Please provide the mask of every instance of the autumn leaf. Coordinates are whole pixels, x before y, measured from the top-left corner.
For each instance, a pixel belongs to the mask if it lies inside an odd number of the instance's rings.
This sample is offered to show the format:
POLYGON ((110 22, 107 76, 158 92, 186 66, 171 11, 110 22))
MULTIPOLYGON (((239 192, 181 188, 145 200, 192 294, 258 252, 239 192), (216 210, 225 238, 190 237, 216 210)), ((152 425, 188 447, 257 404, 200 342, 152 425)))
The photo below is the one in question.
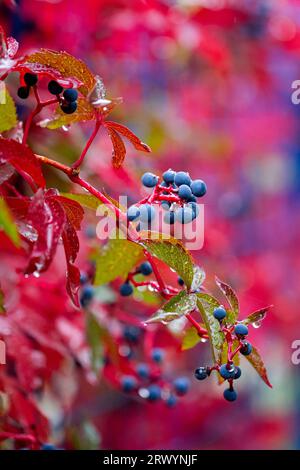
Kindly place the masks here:
POLYGON ((266 307, 258 310, 252 313, 246 318, 241 322, 245 324, 250 324, 256 323, 258 324, 264 320, 270 308, 272 308, 272 304, 271 306, 266 307))
POLYGON ((147 152, 151 152, 151 150, 149 146, 141 141, 130 129, 123 125, 112 121, 105 121, 103 125, 109 129, 109 130, 113 130, 120 134, 129 140, 132 144, 136 150, 147 152))
POLYGON ((231 309, 229 310, 227 309, 226 323, 230 324, 234 324, 238 318, 239 312, 239 302, 237 296, 232 288, 227 284, 216 277, 216 283, 222 292, 225 296, 229 304, 231 309))
POLYGON ((151 317, 144 323, 164 323, 164 324, 179 318, 189 313, 195 309, 196 305, 197 299, 195 294, 189 294, 185 291, 181 291, 176 295, 173 296, 170 301, 169 301, 151 317))
POLYGON ((95 110, 93 106, 84 98, 79 97, 77 103, 77 110, 72 114, 66 114, 61 110, 60 106, 56 109, 53 117, 44 120, 39 122, 38 125, 52 130, 78 122, 82 122, 91 121, 95 119, 95 110))
POLYGON ((250 355, 247 356, 243 356, 246 358, 256 371, 264 382, 271 388, 272 388, 272 386, 268 378, 267 371, 263 361, 258 351, 255 347, 252 346, 252 351, 250 355))
POLYGON ((3 101, 0 101, 0 133, 7 131, 13 128, 17 125, 17 116, 15 104, 7 89, 7 87, 4 92, 3 101))
POLYGON ((113 158, 112 163, 113 161, 113 167, 117 169, 121 167, 125 158, 126 154, 126 148, 124 143, 122 139, 117 132, 112 129, 109 129, 109 134, 113 147, 113 158))

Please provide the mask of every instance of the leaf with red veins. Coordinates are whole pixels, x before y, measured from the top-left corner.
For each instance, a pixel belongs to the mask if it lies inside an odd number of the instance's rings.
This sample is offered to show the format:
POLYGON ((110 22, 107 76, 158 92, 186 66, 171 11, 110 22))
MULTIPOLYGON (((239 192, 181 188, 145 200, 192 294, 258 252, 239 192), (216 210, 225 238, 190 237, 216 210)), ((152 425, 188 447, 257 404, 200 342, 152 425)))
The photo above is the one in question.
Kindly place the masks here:
POLYGON ((40 187, 45 187, 45 182, 44 177, 42 173, 41 167, 39 162, 30 148, 26 145, 21 144, 15 140, 0 138, 0 164, 8 163, 14 167, 17 172, 24 176, 29 178, 40 187))
POLYGON ((58 82, 63 88, 81 88, 82 82, 74 77, 65 78, 61 75, 59 71, 38 63, 18 62, 12 69, 12 71, 18 71, 21 75, 21 84, 24 85, 25 83, 23 78, 26 72, 35 74, 39 76, 40 79, 44 77, 50 80, 54 80, 58 82))
POLYGON ((12 60, 18 50, 18 42, 14 38, 10 37, 7 38, 5 33, 2 27, 0 25, 0 77, 8 72, 9 72, 16 63, 16 60, 12 60))
POLYGON ((255 347, 252 346, 252 351, 250 355, 246 356, 245 357, 253 367, 259 375, 264 382, 271 388, 272 388, 272 384, 270 382, 268 377, 266 368, 262 359, 258 351, 255 347))
POLYGON ((121 167, 124 161, 126 154, 126 148, 124 143, 122 139, 118 133, 114 130, 110 128, 108 128, 108 132, 112 142, 113 148, 113 157, 112 164, 113 162, 113 167, 117 169, 121 167))
POLYGON ((112 121, 105 121, 103 125, 109 129, 112 129, 122 135, 130 141, 136 150, 147 152, 151 152, 151 150, 149 146, 141 141, 130 129, 123 125, 112 121))
POLYGON ((62 196, 55 196, 55 200, 56 198, 62 205, 66 213, 68 220, 75 230, 80 230, 84 214, 84 211, 81 205, 77 202, 66 197, 62 196))
POLYGON ((7 44, 7 53, 10 58, 13 58, 16 54, 19 48, 19 44, 17 40, 16 39, 12 37, 8 37, 6 42, 7 44))
POLYGON ((45 271, 51 263, 54 255, 66 221, 66 216, 61 204, 52 197, 47 197, 47 193, 45 193, 40 189, 34 196, 29 207, 28 214, 28 224, 32 226, 37 232, 37 238, 33 245, 29 263, 25 271, 26 274, 39 273, 45 271))

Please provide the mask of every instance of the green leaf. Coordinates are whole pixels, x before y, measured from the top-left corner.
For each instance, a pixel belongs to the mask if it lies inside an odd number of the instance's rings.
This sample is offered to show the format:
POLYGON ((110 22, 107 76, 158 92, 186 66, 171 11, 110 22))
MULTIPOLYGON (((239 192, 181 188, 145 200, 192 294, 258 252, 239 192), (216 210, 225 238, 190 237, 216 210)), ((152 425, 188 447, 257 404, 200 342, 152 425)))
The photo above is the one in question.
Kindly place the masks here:
POLYGON ((0 315, 2 315, 6 313, 6 310, 4 306, 4 295, 2 290, 0 286, 0 315))
POLYGON ((239 313, 239 302, 237 297, 233 289, 227 284, 222 281, 216 277, 216 283, 222 292, 225 296, 231 308, 231 310, 227 311, 226 323, 230 324, 234 324, 236 321, 238 317, 239 313))
POLYGON ((268 378, 267 371, 263 361, 258 351, 255 347, 252 346, 252 351, 250 355, 246 356, 245 357, 257 372, 263 381, 271 388, 272 388, 272 386, 268 378))
POLYGON ((15 223, 10 212, 10 211, 5 202, 1 197, 0 200, 0 229, 2 229, 11 240, 14 244, 15 246, 19 247, 20 243, 19 235, 16 224, 15 223))
POLYGON ((119 277, 125 278, 135 265, 139 262, 143 255, 143 248, 140 246, 132 242, 125 239, 110 239, 97 256, 96 258, 96 268, 95 285, 99 285, 107 283, 119 277))
POLYGON ((170 301, 169 301, 151 317, 144 323, 163 323, 165 324, 169 322, 179 318, 187 314, 192 311, 196 308, 196 301, 197 299, 195 294, 189 294, 183 290, 177 294, 172 297, 170 301))
POLYGON ((194 266, 193 271, 193 279, 191 287, 192 292, 193 291, 195 291, 200 288, 204 281, 206 276, 204 271, 201 267, 197 266, 194 266))
POLYGON ((208 294, 204 293, 198 293, 197 296, 198 300, 197 304, 203 321, 207 330, 210 340, 213 359, 216 363, 223 345, 224 339, 224 334, 220 330, 220 325, 218 321, 214 318, 213 313, 214 309, 220 306, 219 301, 212 296, 208 294))
POLYGON ((2 104, 0 101, 0 133, 7 131, 13 128, 17 125, 17 116, 15 104, 7 89, 5 89, 4 101, 2 104))
POLYGON ((242 323, 246 325, 249 324, 258 323, 262 322, 265 318, 267 314, 267 313, 272 306, 272 305, 258 310, 250 314, 247 318, 242 321, 242 323))
POLYGON ((191 326, 193 327, 188 328, 185 332, 182 343, 182 350, 187 350, 192 348, 198 344, 201 340, 195 327, 191 326))
POLYGON ((174 269, 177 273, 184 281, 188 289, 190 289, 193 279, 194 274, 192 257, 180 241, 173 238, 166 240, 152 240, 148 239, 142 241, 143 246, 152 254, 167 264, 170 268, 174 269))

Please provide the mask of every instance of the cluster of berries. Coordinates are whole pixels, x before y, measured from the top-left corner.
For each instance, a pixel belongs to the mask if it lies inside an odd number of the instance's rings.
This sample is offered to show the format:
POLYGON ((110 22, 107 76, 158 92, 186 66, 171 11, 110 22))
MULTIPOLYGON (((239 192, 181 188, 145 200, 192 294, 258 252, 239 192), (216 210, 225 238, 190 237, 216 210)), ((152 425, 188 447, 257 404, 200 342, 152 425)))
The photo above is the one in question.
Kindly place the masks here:
POLYGON ((155 219, 155 207, 152 203, 159 203, 166 212, 163 219, 166 224, 172 225, 176 222, 183 224, 191 223, 199 214, 199 208, 197 204, 197 198, 204 196, 207 190, 205 182, 199 179, 193 181, 189 174, 183 171, 176 172, 170 169, 163 173, 161 181, 157 175, 148 172, 143 175, 141 179, 143 185, 148 188, 154 188, 153 193, 139 204, 129 207, 127 214, 128 221, 139 221, 143 224, 149 224, 155 219))
MULTIPOLYGON (((223 395, 226 400, 231 402, 237 400, 237 393, 234 389, 233 385, 233 381, 239 379, 242 373, 240 367, 234 365, 232 358, 226 363, 210 367, 200 367, 195 370, 195 378, 199 380, 204 380, 210 375, 213 370, 217 370, 223 379, 229 381, 229 388, 225 390, 223 395)), ((232 338, 232 333, 239 342, 239 346, 238 350, 242 355, 247 356, 251 354, 252 350, 252 345, 244 339, 248 334, 248 329, 246 325, 240 323, 230 328, 224 328, 224 332, 232 338)), ((226 310, 221 306, 215 309, 213 313, 214 317, 219 321, 221 326, 227 314, 226 310)))
MULTIPOLYGON (((141 274, 145 276, 148 276, 152 274, 152 267, 150 263, 146 261, 141 264, 136 270, 134 274, 134 275, 141 274)), ((127 279, 126 282, 121 285, 119 290, 121 295, 124 296, 128 296, 132 295, 133 291, 133 287, 129 279, 127 279)))
MULTIPOLYGON (((71 114, 75 112, 77 108, 77 104, 78 94, 77 90, 73 88, 65 89, 55 80, 51 80, 48 84, 48 90, 50 94, 55 95, 58 99, 60 106, 61 110, 66 114, 71 114)), ((35 86, 38 81, 38 75, 27 72, 25 73, 23 78, 26 86, 20 86, 17 92, 19 98, 23 99, 27 99, 29 96, 31 87, 35 86)))

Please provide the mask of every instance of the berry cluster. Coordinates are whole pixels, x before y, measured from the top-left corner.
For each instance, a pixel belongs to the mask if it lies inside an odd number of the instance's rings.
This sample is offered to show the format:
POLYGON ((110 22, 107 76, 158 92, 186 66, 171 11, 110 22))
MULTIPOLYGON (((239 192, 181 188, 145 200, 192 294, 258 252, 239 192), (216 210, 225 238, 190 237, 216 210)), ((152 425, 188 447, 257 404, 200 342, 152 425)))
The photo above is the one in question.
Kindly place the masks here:
POLYGON ((148 276, 152 274, 152 267, 150 263, 146 261, 145 261, 132 273, 127 278, 126 282, 121 285, 119 291, 121 295, 126 297, 132 295, 133 293, 133 286, 136 286, 140 284, 136 282, 135 283, 134 276, 140 274, 144 276, 148 276))
POLYGON ((153 204, 157 203, 166 211, 163 219, 166 224, 172 225, 176 222, 183 224, 187 224, 193 221, 199 214, 199 208, 197 204, 197 198, 204 196, 207 190, 205 182, 199 179, 193 181, 189 174, 183 171, 176 172, 170 169, 163 173, 161 181, 157 175, 148 172, 144 174, 141 179, 143 185, 148 188, 153 188, 153 193, 148 197, 144 199, 137 204, 130 207, 127 212, 128 221, 138 221, 142 224, 148 224, 154 220, 155 216, 155 207, 153 204))
MULTIPOLYGON (((51 80, 48 84, 48 90, 51 95, 55 95, 60 105, 61 110, 66 114, 71 114, 75 112, 77 108, 77 104, 78 94, 77 90, 73 88, 64 89, 57 81, 51 80)), ((23 99, 27 99, 30 93, 30 89, 36 85, 38 81, 38 75, 27 72, 23 77, 26 86, 20 86, 17 92, 19 98, 23 99)))
POLYGON ((252 350, 252 345, 247 341, 245 339, 248 334, 248 330, 247 326, 241 323, 228 327, 221 324, 226 317, 227 313, 224 307, 221 306, 214 309, 213 315, 220 323, 220 327, 225 336, 228 351, 227 356, 227 362, 223 364, 217 364, 212 367, 200 367, 195 370, 195 378, 199 380, 205 380, 211 373, 214 370, 218 371, 223 380, 227 380, 229 384, 229 388, 225 390, 223 395, 226 400, 231 402, 236 400, 237 396, 237 392, 234 389, 233 382, 241 377, 242 372, 240 368, 234 364, 233 358, 240 352, 242 355, 247 356, 251 354, 252 350), (232 349, 233 341, 238 341, 238 346, 233 352, 232 349))

